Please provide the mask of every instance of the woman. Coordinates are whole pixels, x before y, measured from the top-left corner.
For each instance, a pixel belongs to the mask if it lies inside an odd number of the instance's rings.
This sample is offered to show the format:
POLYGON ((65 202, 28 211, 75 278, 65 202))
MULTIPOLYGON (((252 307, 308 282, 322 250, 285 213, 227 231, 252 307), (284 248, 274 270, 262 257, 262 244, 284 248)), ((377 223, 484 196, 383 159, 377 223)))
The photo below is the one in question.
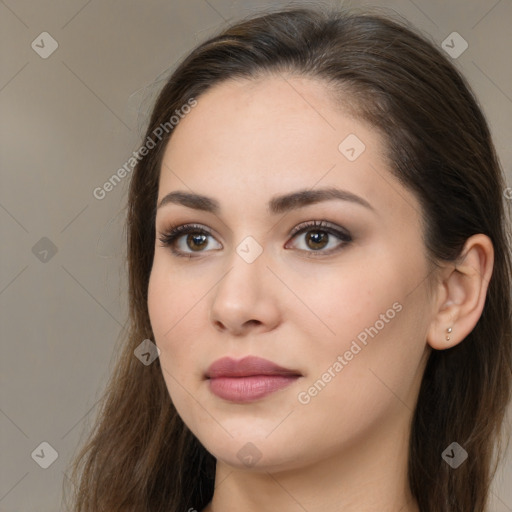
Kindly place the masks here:
POLYGON ((486 122, 466 82, 437 48, 402 24, 379 15, 295 9, 260 16, 235 24, 195 49, 173 73, 157 99, 131 182, 128 221, 131 331, 106 394, 101 415, 75 466, 76 511, 210 511, 251 510, 481 512, 486 508, 505 409, 511 397, 511 268, 503 198, 504 182, 486 122))

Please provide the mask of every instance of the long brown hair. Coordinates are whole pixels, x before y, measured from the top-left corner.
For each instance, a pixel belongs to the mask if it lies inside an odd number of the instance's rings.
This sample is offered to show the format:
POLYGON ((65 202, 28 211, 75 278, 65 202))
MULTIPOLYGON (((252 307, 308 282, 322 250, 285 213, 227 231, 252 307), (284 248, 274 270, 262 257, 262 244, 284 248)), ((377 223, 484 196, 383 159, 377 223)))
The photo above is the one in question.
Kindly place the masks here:
POLYGON ((159 359, 145 367, 132 352, 145 339, 154 339, 148 314, 147 293, 154 252, 155 212, 162 155, 172 132, 172 126, 157 138, 154 132, 193 98, 199 102, 202 92, 230 78, 286 73, 320 79, 335 91, 348 91, 351 104, 344 105, 383 134, 394 175, 415 193, 422 206, 426 250, 434 261, 456 261, 467 238, 480 232, 490 237, 494 246, 495 262, 483 313, 476 326, 464 341, 445 351, 432 350, 426 367, 413 420, 409 451, 408 477, 410 488, 422 512, 483 512, 486 508, 490 484, 499 461, 504 415, 511 397, 512 353, 510 233, 503 195, 505 184, 486 121, 465 79, 431 41, 402 22, 381 13, 329 11, 317 9, 291 9, 253 17, 231 26, 194 49, 174 71, 157 98, 145 137, 154 140, 156 146, 140 159, 133 172, 128 200, 127 233, 129 276, 130 330, 105 393, 95 427, 72 467, 75 492, 72 508, 74 512, 176 512, 204 508, 213 496, 215 460, 191 433, 175 410, 165 384, 159 359), (440 455, 455 440, 470 454, 466 462, 454 471, 440 455))

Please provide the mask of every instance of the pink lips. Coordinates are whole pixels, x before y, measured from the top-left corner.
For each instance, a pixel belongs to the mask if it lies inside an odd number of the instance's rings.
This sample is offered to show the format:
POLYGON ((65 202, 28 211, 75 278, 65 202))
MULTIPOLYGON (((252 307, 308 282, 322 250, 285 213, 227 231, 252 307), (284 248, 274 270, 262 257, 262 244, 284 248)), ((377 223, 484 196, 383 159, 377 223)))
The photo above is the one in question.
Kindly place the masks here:
POLYGON ((245 403, 260 399, 291 384, 301 376, 300 372, 284 368, 264 359, 252 356, 248 356, 240 360, 225 357, 214 362, 207 370, 206 377, 209 381, 210 390, 219 397, 232 402, 245 403))

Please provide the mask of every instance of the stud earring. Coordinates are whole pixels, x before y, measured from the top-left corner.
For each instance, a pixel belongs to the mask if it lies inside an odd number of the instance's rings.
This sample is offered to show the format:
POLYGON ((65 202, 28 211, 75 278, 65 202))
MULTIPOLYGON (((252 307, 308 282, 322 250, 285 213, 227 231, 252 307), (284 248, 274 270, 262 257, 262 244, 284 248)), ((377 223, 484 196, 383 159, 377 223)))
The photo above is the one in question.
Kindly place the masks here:
POLYGON ((450 341, 450 339, 451 339, 449 335, 452 331, 452 327, 448 327, 450 328, 447 328, 447 331, 448 335, 446 337, 446 341, 450 341))

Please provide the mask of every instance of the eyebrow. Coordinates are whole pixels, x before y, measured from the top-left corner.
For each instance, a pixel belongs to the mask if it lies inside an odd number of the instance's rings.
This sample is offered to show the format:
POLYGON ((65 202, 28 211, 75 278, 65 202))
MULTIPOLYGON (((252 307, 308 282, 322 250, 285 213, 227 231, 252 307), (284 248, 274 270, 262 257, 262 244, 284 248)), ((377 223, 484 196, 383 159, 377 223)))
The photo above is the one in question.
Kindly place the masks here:
MULTIPOLYGON (((275 215, 280 214, 312 204, 330 200, 342 200, 360 205, 374 211, 374 208, 364 199, 348 191, 333 187, 312 190, 304 189, 289 194, 273 197, 268 203, 267 210, 270 214, 275 215)), ((181 191, 173 191, 162 198, 157 208, 160 208, 168 204, 178 204, 190 208, 218 214, 220 213, 220 204, 216 199, 199 194, 181 191)))

